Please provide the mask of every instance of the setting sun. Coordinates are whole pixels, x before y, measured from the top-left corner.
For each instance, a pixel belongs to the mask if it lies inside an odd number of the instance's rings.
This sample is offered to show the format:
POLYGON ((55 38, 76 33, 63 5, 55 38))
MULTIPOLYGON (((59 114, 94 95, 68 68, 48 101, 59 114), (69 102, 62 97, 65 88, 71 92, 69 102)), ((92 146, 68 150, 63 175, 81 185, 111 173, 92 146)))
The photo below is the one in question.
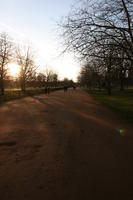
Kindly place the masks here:
POLYGON ((20 70, 20 66, 15 63, 11 63, 8 65, 9 69, 9 74, 13 77, 17 77, 19 74, 20 70))

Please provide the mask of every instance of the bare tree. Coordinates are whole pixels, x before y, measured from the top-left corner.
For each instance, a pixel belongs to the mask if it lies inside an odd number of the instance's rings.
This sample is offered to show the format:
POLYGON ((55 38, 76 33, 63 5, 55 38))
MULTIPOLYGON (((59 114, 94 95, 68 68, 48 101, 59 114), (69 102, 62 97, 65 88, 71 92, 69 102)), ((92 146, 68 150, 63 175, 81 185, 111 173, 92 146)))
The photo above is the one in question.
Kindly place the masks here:
POLYGON ((38 83, 39 88, 40 87, 44 87, 46 80, 46 75, 42 73, 39 73, 36 78, 38 83))
POLYGON ((83 86, 85 86, 90 89, 98 87, 100 90, 102 85, 102 84, 104 80, 104 77, 106 72, 104 68, 103 67, 103 61, 101 64, 101 60, 97 59, 98 60, 91 60, 91 63, 90 61, 84 64, 81 69, 80 72, 78 79, 80 84, 83 86))
POLYGON ((5 33, 1 33, 0 36, 0 85, 1 95, 4 95, 4 81, 6 77, 7 73, 7 64, 10 62, 12 54, 12 48, 13 46, 10 40, 9 41, 9 36, 5 33))
POLYGON ((101 59, 105 68, 106 72, 108 93, 111 94, 111 86, 112 72, 115 66, 119 69, 121 82, 121 89, 123 90, 123 82, 126 70, 125 63, 129 62, 133 62, 133 0, 96 0, 98 1, 90 0, 81 0, 79 7, 74 8, 71 12, 68 17, 66 17, 64 21, 60 23, 61 31, 63 39, 63 46, 65 47, 65 51, 73 51, 79 56, 81 60, 86 60, 90 62, 95 59, 101 59))
POLYGON ((37 67, 35 66, 33 52, 32 52, 30 47, 26 47, 24 48, 24 47, 20 49, 19 47, 17 50, 17 61, 20 66, 20 76, 21 88, 24 93, 26 90, 26 84, 28 81, 32 81, 35 77, 36 75, 36 71, 37 67))
POLYGON ((118 48, 123 48, 126 53, 126 59, 133 59, 133 1, 129 0, 100 0, 96 1, 90 0, 82 0, 79 8, 74 9, 69 16, 65 18, 65 19, 61 24, 62 34, 64 41, 63 45, 67 48, 64 50, 73 50, 80 55, 82 59, 89 57, 103 57, 103 51, 106 51, 106 47, 108 50, 108 46, 114 46, 118 48))
POLYGON ((52 86, 55 82, 55 85, 58 79, 58 74, 53 71, 53 70, 46 68, 44 72, 46 79, 46 86, 52 86))
POLYGON ((58 80, 58 74, 57 73, 53 73, 52 79, 52 83, 54 84, 52 84, 55 88, 57 86, 58 80))

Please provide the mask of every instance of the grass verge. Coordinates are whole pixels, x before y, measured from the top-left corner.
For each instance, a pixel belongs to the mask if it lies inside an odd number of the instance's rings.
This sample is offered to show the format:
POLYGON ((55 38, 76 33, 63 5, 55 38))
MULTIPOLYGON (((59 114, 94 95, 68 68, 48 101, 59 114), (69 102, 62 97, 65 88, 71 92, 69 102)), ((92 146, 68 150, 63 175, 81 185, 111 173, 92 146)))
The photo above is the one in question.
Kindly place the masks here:
POLYGON ((110 108, 115 112, 116 112, 121 120, 128 123, 133 124, 133 89, 128 89, 130 90, 121 91, 113 91, 112 95, 107 95, 106 91, 103 90, 101 91, 96 90, 92 91, 89 90, 88 93, 90 94, 97 100, 103 104, 110 108))
MULTIPOLYGON (((37 88, 36 89, 32 88, 27 88, 25 93, 24 94, 21 90, 17 89, 13 89, 11 90, 9 89, 5 90, 5 94, 6 95, 0 96, 0 103, 4 103, 4 102, 13 100, 22 98, 28 96, 32 96, 36 95, 45 94, 45 89, 37 88)), ((50 92, 52 92, 63 89, 62 87, 58 87, 56 88, 52 88, 51 87, 50 92)))

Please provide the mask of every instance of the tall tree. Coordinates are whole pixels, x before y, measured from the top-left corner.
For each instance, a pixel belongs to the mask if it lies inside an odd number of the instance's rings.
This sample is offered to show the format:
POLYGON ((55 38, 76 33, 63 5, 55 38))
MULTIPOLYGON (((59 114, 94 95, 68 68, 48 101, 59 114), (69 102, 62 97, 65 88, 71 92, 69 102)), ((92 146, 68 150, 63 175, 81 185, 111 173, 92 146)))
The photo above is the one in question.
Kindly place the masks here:
POLYGON ((38 67, 35 66, 34 59, 33 52, 32 52, 30 47, 24 47, 20 49, 19 47, 17 50, 17 61, 20 66, 20 79, 21 85, 21 89, 24 93, 26 90, 26 84, 27 82, 32 80, 35 76, 36 72, 36 68, 38 67))
POLYGON ((133 59, 133 0, 100 0, 96 1, 90 0, 82 0, 80 6, 72 11, 65 19, 61 24, 63 40, 64 40, 64 45, 66 48, 66 50, 73 50, 80 55, 82 59, 92 56, 97 57, 102 57, 101 53, 107 49, 109 45, 123 48, 125 50, 126 54, 125 54, 127 59, 133 59))
POLYGON ((4 95, 4 83, 7 73, 7 65, 11 60, 12 52, 12 48, 13 46, 10 40, 9 41, 9 36, 5 33, 1 33, 0 36, 0 87, 1 95, 4 95))
POLYGON ((106 73, 107 81, 107 85, 108 93, 111 94, 111 77, 112 69, 117 66, 120 71, 121 89, 123 91, 123 82, 126 70, 125 63, 130 61, 132 64, 133 60, 133 0, 96 0, 98 1, 90 0, 82 0, 78 6, 72 10, 70 14, 64 20, 64 21, 60 23, 62 29, 61 29, 64 42, 62 43, 65 47, 65 51, 71 50, 78 54, 82 60, 90 60, 98 58, 102 60, 104 64, 107 74, 106 73))

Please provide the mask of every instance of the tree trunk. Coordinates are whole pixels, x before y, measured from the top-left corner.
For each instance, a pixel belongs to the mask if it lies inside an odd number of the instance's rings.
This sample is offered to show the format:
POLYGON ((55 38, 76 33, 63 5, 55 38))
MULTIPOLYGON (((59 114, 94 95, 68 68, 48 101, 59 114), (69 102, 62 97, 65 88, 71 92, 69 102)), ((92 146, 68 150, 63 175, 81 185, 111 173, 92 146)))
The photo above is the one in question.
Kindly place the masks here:
POLYGON ((126 71, 124 70, 123 72, 123 68, 120 72, 120 91, 124 91, 124 83, 125 75, 126 71))
POLYGON ((1 96, 2 95, 4 95, 4 82, 3 78, 1 78, 0 83, 1 96))
POLYGON ((24 94, 26 90, 25 82, 25 78, 22 78, 21 81, 21 90, 24 94))
POLYGON ((124 79, 125 78, 121 77, 120 84, 120 91, 124 91, 124 79))
POLYGON ((111 95, 111 76, 110 72, 111 68, 109 66, 108 68, 107 71, 108 69, 107 74, 108 72, 107 81, 107 87, 108 95, 111 95))
POLYGON ((101 83, 99 79, 98 84, 99 91, 101 91, 101 83))

